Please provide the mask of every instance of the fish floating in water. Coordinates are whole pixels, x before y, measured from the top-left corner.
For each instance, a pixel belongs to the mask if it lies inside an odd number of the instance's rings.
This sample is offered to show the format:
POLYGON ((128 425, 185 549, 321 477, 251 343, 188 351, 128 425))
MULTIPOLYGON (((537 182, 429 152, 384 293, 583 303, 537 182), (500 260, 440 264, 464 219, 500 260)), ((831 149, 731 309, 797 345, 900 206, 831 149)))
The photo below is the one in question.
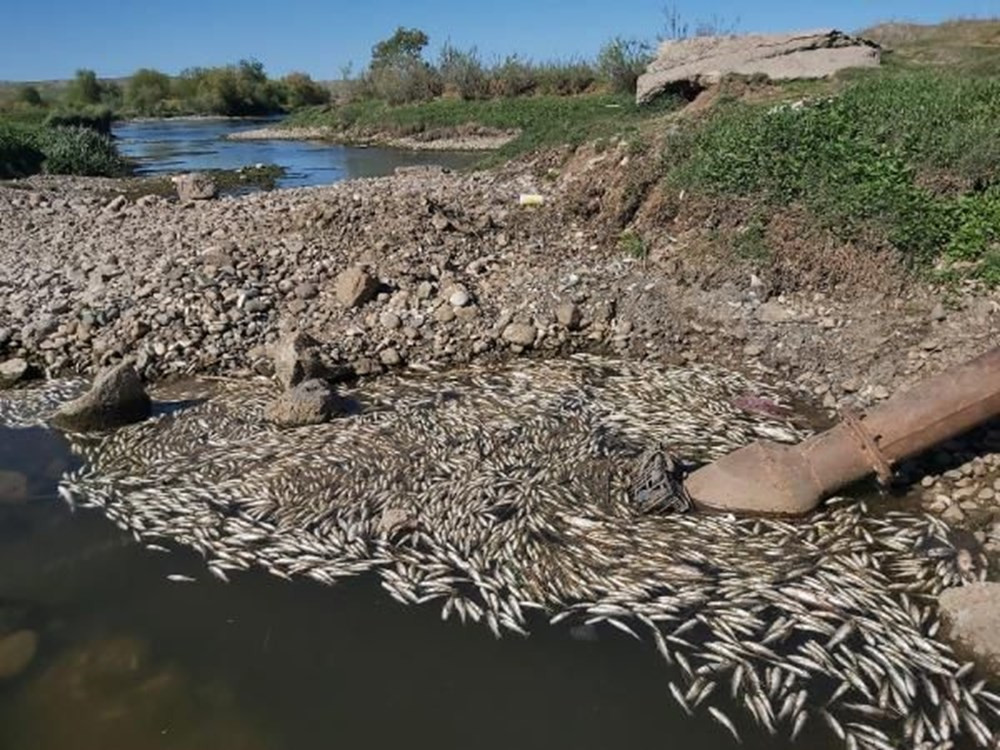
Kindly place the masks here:
MULTIPOLYGON (((795 441, 805 432, 779 414, 750 413, 733 402, 747 392, 780 404, 780 393, 736 374, 707 368, 669 369, 585 356, 560 362, 515 362, 501 368, 386 376, 346 394, 365 404, 360 414, 321 425, 283 432, 264 422, 261 411, 275 394, 269 385, 223 383, 205 404, 75 443, 88 465, 61 485, 77 506, 98 508, 117 525, 146 539, 168 539, 202 552, 216 577, 257 566, 283 578, 308 577, 327 585, 371 570, 391 596, 405 605, 440 601, 443 617, 484 624, 495 634, 529 632, 531 611, 540 611, 558 627, 606 629, 642 639, 671 672, 665 699, 692 713, 707 710, 723 731, 738 738, 737 724, 719 700, 729 700, 765 731, 797 738, 807 725, 825 726, 850 749, 936 748, 960 741, 986 747, 996 743, 1000 698, 935 637, 940 626, 935 601, 942 589, 985 577, 984 560, 959 555, 946 524, 933 516, 896 511, 871 513, 863 501, 837 500, 803 521, 718 515, 643 515, 628 498, 632 462, 648 445, 665 442, 685 458, 710 460, 762 436, 795 441)), ((7 420, 20 407, 4 402, 0 414, 7 420)), ((36 416, 45 412, 37 402, 23 411, 36 416)))

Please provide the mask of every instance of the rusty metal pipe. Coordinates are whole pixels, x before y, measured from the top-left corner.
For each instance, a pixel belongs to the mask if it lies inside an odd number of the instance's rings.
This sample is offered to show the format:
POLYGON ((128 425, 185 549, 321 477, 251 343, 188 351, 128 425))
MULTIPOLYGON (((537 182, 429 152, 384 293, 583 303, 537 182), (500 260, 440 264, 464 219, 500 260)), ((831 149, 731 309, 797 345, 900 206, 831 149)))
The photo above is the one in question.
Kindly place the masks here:
POLYGON ((892 465, 1000 415, 1000 347, 967 363, 935 376, 896 396, 861 417, 848 414, 840 424, 793 447, 760 440, 692 473, 684 484, 696 505, 709 509, 753 513, 797 515, 813 510, 824 498, 839 489, 874 472, 887 481, 892 465))

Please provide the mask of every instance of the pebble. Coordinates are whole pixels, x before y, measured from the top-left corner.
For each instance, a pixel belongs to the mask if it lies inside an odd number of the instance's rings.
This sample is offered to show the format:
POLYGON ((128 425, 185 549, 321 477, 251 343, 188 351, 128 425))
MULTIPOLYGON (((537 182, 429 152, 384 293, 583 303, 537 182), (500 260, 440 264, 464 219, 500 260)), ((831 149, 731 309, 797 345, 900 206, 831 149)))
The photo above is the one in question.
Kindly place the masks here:
POLYGON ((454 307, 460 308, 466 306, 470 301, 470 294, 464 289, 458 288, 450 296, 448 302, 454 307))

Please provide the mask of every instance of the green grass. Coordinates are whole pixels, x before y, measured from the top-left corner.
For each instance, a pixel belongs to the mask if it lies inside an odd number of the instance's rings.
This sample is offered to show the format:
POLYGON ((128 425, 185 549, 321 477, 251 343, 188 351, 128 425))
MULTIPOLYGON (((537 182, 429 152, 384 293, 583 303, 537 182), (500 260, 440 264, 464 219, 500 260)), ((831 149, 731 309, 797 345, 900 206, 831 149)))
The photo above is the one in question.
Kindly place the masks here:
POLYGON ((669 157, 681 163, 671 170, 670 178, 683 186, 718 196, 742 196, 771 207, 798 203, 807 206, 821 225, 850 241, 885 242, 902 252, 915 267, 925 268, 940 260, 966 264, 970 274, 990 279, 996 276, 996 256, 1000 235, 1000 79, 926 69, 861 77, 836 96, 796 109, 766 104, 735 103, 722 107, 676 142, 669 157))
POLYGON ((678 101, 667 99, 651 107, 638 107, 630 96, 603 94, 566 97, 546 96, 467 101, 456 99, 440 99, 411 105, 391 106, 379 101, 362 101, 341 106, 312 108, 294 114, 283 123, 289 126, 325 126, 333 128, 345 137, 398 137, 449 131, 469 126, 520 131, 519 137, 500 151, 494 158, 509 158, 540 147, 568 144, 575 145, 585 141, 613 135, 634 133, 643 120, 678 107, 678 101))

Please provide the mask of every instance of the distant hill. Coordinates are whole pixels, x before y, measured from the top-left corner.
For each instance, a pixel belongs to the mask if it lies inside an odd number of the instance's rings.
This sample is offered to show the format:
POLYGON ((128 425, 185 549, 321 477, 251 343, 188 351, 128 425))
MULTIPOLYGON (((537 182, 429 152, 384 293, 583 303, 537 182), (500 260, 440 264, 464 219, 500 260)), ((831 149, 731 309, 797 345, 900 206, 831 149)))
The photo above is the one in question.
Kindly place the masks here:
POLYGON ((859 35, 877 42, 887 49, 892 57, 902 64, 923 64, 955 66, 979 73, 1000 72, 1000 19, 959 19, 932 25, 897 22, 883 23, 861 31, 859 35))

